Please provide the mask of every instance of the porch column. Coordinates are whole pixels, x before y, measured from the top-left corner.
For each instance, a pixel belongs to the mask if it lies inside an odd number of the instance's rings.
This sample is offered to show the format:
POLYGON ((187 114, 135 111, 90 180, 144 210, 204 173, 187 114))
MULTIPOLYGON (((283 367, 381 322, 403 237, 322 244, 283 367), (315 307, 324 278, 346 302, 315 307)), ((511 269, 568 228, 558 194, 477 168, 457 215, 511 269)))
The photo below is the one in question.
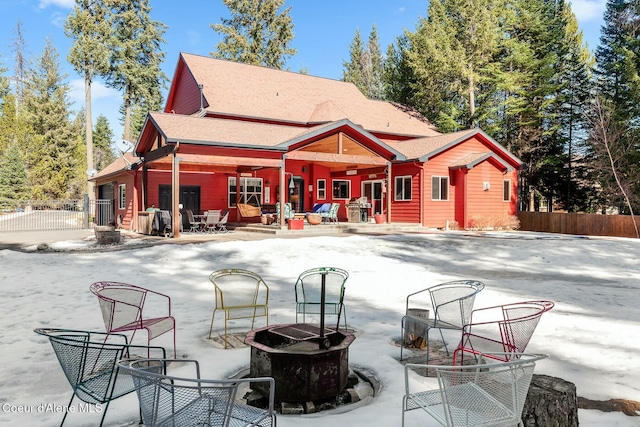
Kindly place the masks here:
POLYGON ((284 213, 285 209, 284 208, 284 204, 286 200, 286 193, 287 187, 286 187, 285 164, 285 160, 286 156, 283 156, 283 160, 280 169, 279 180, 278 199, 277 203, 280 203, 280 214, 277 220, 281 227, 284 227, 285 223, 284 213))
POLYGON ((391 166, 392 166, 391 162, 387 162, 386 174, 387 188, 386 197, 387 213, 386 217, 386 221, 389 225, 391 222, 391 196, 393 193, 391 182, 391 166))
POLYGON ((176 156, 176 151, 174 150, 172 154, 172 229, 174 238, 180 238, 180 233, 179 229, 180 227, 179 197, 180 192, 179 167, 180 158, 176 156))

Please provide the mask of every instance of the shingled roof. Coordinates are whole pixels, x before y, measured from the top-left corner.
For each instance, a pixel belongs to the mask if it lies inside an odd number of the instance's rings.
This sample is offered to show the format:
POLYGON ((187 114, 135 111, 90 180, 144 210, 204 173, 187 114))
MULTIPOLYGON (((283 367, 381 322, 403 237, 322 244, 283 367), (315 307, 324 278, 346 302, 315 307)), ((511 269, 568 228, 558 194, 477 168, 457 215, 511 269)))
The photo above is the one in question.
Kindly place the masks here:
MULTIPOLYGON (((180 60, 185 64, 196 83, 202 85, 205 109, 212 114, 221 114, 239 117, 255 118, 307 124, 318 124, 347 119, 370 132, 411 136, 434 136, 440 134, 433 125, 424 119, 420 119, 389 102, 369 100, 351 83, 292 72, 245 64, 185 53, 181 53, 180 60)), ((181 80, 174 80, 173 85, 181 84, 181 80)), ((169 104, 166 110, 171 111, 169 104)))

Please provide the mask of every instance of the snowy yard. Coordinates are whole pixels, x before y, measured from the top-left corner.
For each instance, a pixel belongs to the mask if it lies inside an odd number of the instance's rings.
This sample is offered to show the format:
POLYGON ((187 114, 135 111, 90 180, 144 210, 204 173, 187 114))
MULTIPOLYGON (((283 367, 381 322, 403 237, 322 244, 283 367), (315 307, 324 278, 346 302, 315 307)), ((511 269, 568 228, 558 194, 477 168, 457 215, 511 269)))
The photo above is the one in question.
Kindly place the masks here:
MULTIPOLYGON (((416 235, 278 238, 255 241, 232 241, 182 245, 166 245, 110 252, 25 253, 5 250, 0 252, 2 295, 0 302, 0 391, 0 425, 58 426, 63 413, 38 410, 40 404, 66 405, 72 394, 48 342, 33 332, 36 327, 53 327, 104 330, 97 299, 89 290, 90 283, 103 280, 120 281, 142 286, 170 295, 177 324, 178 356, 199 359, 206 378, 228 377, 249 365, 249 348, 225 350, 207 337, 214 295, 207 275, 219 268, 241 267, 259 273, 270 287, 269 324, 295 322, 293 285, 299 273, 309 268, 323 266, 341 267, 349 272, 345 299, 349 326, 355 329, 356 339, 349 349, 350 363, 371 370, 382 384, 382 392, 365 406, 304 416, 278 416, 278 426, 315 427, 330 425, 371 426, 400 426, 404 378, 395 341, 400 338, 400 320, 404 312, 406 295, 436 283, 459 279, 477 279, 487 286, 476 298, 476 308, 517 301, 548 299, 555 302, 555 308, 543 316, 527 350, 551 355, 536 366, 536 373, 560 377, 576 384, 579 397, 602 400, 621 398, 640 401, 640 308, 640 272, 638 268, 640 241, 629 239, 591 238, 525 233, 488 233, 473 236, 455 232, 416 235)), ((134 425, 138 418, 137 399, 134 393, 111 403, 105 425, 134 425)), ((591 410, 579 410, 580 426, 640 426, 640 418, 591 410)), ((98 425, 100 413, 70 413, 66 425, 98 425)), ((436 426, 412 416, 408 417, 408 426, 436 426)), ((162 336, 155 342, 170 347, 169 336, 162 336)), ((423 379, 424 387, 437 388, 434 379, 423 379)), ((247 330, 247 323, 237 322, 237 332, 247 330)), ((143 332, 135 343, 146 342, 143 332)))

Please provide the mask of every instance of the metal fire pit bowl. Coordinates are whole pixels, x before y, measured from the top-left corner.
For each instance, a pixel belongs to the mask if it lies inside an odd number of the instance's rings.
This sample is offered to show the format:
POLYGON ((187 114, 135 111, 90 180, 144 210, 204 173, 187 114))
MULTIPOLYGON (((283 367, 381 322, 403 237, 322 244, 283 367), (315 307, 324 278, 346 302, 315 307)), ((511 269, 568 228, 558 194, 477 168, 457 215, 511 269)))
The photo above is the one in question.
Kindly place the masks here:
MULTIPOLYGON (((275 379, 275 398, 277 402, 306 402, 335 397, 346 387, 349 370, 348 355, 348 348, 355 338, 353 334, 343 331, 325 328, 323 333, 318 326, 310 324, 292 324, 290 325, 273 325, 250 331, 245 338, 245 343, 251 347, 250 377, 260 377, 269 376, 275 379)), ((261 390, 258 383, 251 385, 255 390, 265 393, 269 390, 261 390)))

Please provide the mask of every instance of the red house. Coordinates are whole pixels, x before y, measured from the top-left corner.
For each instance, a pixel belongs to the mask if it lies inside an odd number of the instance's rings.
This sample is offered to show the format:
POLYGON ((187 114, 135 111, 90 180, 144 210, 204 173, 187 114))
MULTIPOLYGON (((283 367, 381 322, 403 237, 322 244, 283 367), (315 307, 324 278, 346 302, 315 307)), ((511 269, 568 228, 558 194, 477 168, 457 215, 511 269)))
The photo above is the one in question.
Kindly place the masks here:
POLYGON ((462 227, 468 227, 472 218, 512 216, 516 214, 516 200, 520 160, 478 128, 442 135, 421 115, 400 105, 368 99, 351 83, 183 53, 179 57, 164 112, 150 112, 132 154, 127 154, 92 178, 97 184, 97 198, 114 199, 115 213, 125 228, 139 230, 138 213, 152 206, 178 213, 180 204, 196 213, 212 209, 230 209, 230 221, 246 221, 238 214, 237 203, 248 203, 257 206, 283 200, 291 203, 296 212, 308 212, 315 203, 340 203, 339 220, 347 220, 347 211, 343 206, 356 197, 366 196, 371 205, 368 215, 383 214, 388 222, 420 224, 429 227, 443 227, 454 220, 462 227))

